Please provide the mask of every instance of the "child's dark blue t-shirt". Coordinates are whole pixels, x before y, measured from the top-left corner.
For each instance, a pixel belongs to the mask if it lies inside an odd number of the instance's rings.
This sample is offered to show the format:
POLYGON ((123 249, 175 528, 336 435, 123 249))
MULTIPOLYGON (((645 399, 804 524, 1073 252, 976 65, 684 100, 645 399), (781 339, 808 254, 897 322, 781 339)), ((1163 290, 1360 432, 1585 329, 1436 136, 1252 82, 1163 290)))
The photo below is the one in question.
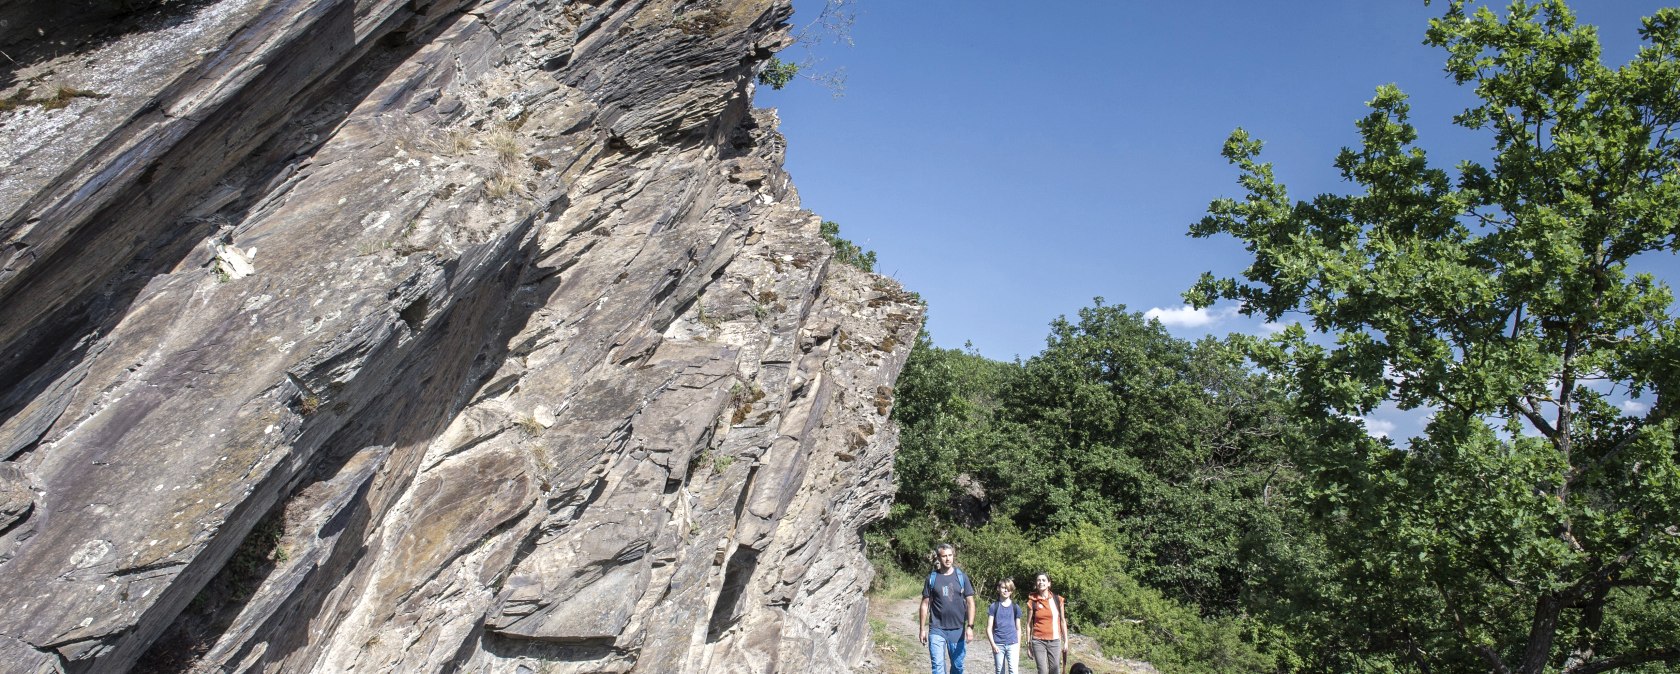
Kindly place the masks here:
POLYGON ((1018 623, 1019 615, 1019 603, 1012 603, 1008 606, 1003 606, 1001 601, 993 601, 988 609, 988 615, 992 617, 993 627, 993 641, 1000 645, 1009 645, 1018 643, 1019 639, 1018 623))

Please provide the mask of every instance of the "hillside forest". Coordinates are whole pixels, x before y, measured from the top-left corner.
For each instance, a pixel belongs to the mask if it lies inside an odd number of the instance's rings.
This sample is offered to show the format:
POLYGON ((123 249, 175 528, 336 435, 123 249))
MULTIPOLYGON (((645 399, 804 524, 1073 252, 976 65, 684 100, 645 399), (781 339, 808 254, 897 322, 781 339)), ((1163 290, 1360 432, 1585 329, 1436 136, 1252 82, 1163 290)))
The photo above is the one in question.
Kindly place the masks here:
MULTIPOLYGON (((1239 128, 1224 145, 1241 193, 1212 201, 1192 237, 1235 237, 1252 257, 1237 277, 1206 275, 1184 295, 1193 306, 1229 302, 1280 327, 1276 334, 1183 340, 1141 314, 1101 300, 1051 324, 1041 354, 1005 363, 921 337, 898 384, 895 417, 902 427, 896 503, 866 537, 881 574, 926 574, 931 546, 949 540, 986 601, 996 580, 1049 572, 1067 598, 1074 629, 1097 638, 1112 655, 1149 661, 1164 672, 1488 672, 1513 673, 1680 672, 1680 458, 1676 452, 1680 341, 1669 285, 1635 269, 1640 260, 1675 254, 1680 227, 1680 9, 1664 9, 1644 20, 1642 51, 1620 68, 1602 64, 1596 33, 1559 1, 1518 2, 1499 12, 1448 1, 1424 38, 1444 53, 1447 73, 1478 98, 1453 121, 1487 137, 1490 159, 1444 163, 1421 150, 1404 92, 1380 86, 1357 127, 1361 142, 1332 158, 1349 191, 1293 200, 1261 157, 1262 143, 1239 128), (1377 437, 1360 419, 1384 403, 1429 413, 1427 426, 1415 437, 1377 437)), ((826 226, 844 261, 867 268, 875 260, 826 226)))

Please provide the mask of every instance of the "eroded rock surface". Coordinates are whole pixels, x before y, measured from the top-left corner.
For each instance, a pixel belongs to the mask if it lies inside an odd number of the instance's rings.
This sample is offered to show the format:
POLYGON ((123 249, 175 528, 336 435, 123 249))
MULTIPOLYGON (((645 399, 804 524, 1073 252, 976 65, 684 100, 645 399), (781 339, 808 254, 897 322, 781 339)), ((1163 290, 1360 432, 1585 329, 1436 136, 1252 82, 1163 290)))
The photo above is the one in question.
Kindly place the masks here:
MULTIPOLYGON (((22 62, 8 75, 0 152, 0 475, 0 657, 28 671, 844 672, 868 651, 862 594, 871 577, 857 530, 883 513, 891 495, 891 387, 921 321, 920 308, 894 282, 838 265, 783 172, 774 112, 750 108, 753 72, 788 39, 785 0, 420 1, 223 0, 175 4, 72 55, 22 62)), ((46 53, 10 34, 19 53, 46 53)))

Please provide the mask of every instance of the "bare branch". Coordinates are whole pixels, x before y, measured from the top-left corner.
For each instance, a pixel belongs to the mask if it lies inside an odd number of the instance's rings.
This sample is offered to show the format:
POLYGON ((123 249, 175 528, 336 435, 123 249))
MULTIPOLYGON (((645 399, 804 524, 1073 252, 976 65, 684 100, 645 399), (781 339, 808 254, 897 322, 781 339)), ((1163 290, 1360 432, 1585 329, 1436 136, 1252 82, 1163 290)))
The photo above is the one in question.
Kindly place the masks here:
POLYGON ((1539 402, 1531 395, 1525 399, 1512 399, 1512 405, 1516 409, 1548 439, 1555 439, 1557 432, 1545 418, 1538 412, 1539 402))

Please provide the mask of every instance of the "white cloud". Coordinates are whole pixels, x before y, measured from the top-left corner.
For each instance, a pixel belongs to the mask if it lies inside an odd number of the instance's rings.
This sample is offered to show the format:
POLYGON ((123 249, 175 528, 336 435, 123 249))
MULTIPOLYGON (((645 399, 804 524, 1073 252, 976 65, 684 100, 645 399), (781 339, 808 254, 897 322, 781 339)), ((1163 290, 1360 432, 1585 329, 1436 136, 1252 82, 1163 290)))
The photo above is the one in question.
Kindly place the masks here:
POLYGON ((1208 326, 1236 315, 1237 308, 1195 308, 1186 305, 1176 308, 1151 308, 1144 313, 1144 318, 1158 320, 1165 326, 1171 328, 1194 328, 1208 326))
POLYGON ((1265 322, 1260 325, 1260 332, 1265 335, 1274 335, 1282 332, 1289 326, 1285 324, 1274 322, 1265 322))
POLYGON ((1623 411, 1633 415, 1642 415, 1650 410, 1650 405, 1630 399, 1621 402, 1620 407, 1623 411))
POLYGON ((1397 428, 1396 422, 1390 420, 1371 417, 1357 417, 1364 423, 1367 434, 1373 437, 1384 438, 1388 438, 1397 428))

